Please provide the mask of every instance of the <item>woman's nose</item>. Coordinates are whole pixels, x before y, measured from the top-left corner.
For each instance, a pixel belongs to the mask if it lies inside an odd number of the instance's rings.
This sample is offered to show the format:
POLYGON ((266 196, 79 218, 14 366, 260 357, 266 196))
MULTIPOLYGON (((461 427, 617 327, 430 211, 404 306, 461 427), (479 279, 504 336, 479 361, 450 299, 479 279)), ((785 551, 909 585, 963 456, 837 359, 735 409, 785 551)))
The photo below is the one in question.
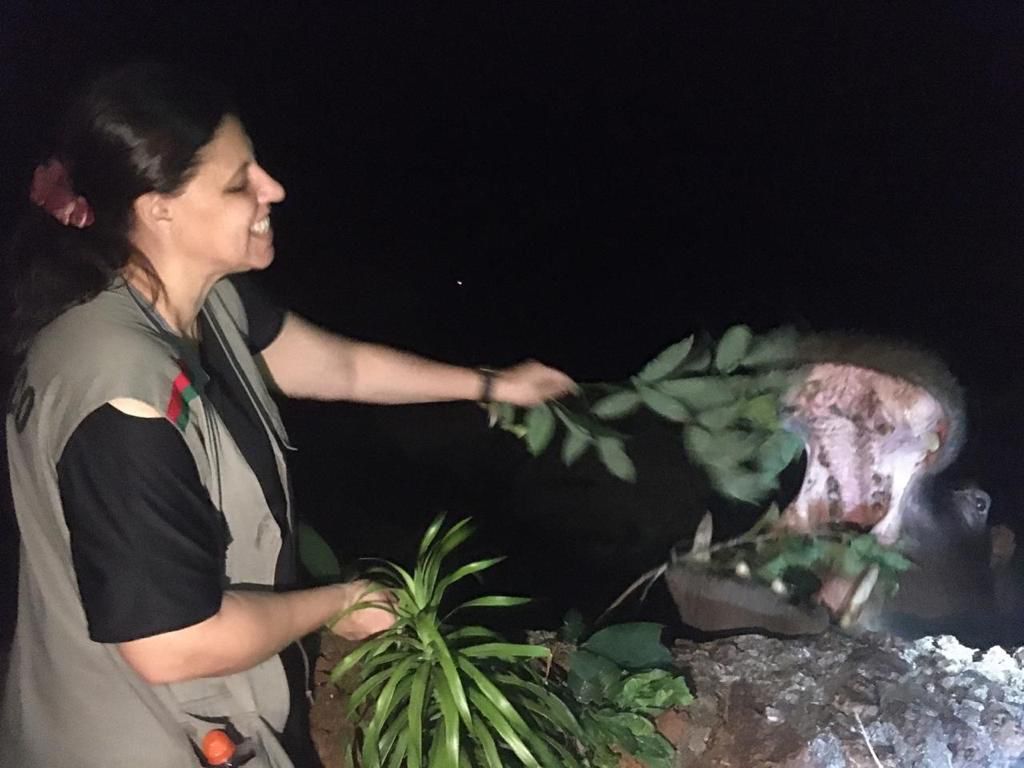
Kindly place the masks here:
POLYGON ((255 177, 254 180, 258 190, 258 200, 262 203, 277 203, 282 201, 285 197, 285 191, 282 185, 260 166, 253 166, 252 171, 255 177))

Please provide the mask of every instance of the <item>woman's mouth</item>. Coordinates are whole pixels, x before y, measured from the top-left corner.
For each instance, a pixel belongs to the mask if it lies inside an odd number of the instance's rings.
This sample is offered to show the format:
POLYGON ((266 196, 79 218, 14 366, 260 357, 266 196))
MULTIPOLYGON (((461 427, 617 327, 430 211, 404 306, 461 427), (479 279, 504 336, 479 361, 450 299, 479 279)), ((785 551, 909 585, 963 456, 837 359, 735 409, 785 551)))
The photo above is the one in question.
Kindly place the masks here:
POLYGON ((270 230, 270 218, 269 215, 257 221, 250 227, 250 231, 253 235, 260 236, 265 236, 270 230))

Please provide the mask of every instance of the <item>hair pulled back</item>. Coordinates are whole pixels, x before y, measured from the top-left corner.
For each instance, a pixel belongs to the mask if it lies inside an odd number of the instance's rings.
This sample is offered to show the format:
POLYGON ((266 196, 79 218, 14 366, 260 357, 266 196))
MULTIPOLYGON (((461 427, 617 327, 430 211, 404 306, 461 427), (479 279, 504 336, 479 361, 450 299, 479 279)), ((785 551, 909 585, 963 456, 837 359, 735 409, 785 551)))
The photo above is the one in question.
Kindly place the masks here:
POLYGON ((23 356, 35 333, 68 308, 93 297, 108 286, 130 260, 147 269, 148 263, 129 238, 134 221, 134 200, 150 191, 171 195, 180 192, 194 174, 200 149, 208 143, 226 116, 236 112, 221 87, 162 64, 142 63, 125 66, 100 76, 85 87, 66 112, 54 157, 64 165, 75 194, 85 197, 95 220, 85 228, 66 226, 41 208, 30 203, 6 250, 3 278, 6 322, 3 343, 5 351, 16 360, 23 356))

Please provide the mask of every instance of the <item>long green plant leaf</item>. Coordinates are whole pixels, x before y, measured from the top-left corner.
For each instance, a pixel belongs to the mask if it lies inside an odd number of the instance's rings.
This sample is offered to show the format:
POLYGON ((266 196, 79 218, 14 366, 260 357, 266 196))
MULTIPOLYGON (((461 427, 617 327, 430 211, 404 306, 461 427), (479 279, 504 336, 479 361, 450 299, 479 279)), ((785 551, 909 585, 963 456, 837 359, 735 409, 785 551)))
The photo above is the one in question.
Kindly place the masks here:
POLYGON ((470 658, 490 658, 507 660, 517 658, 547 658, 552 654, 545 646, 511 643, 486 643, 478 645, 460 648, 459 652, 462 656, 470 658))
POLYGON ((454 660, 445 642, 431 618, 422 616, 417 618, 417 630, 429 644, 439 663, 442 671, 442 676, 451 692, 457 711, 468 726, 471 722, 471 716, 465 692, 454 660))
POLYGON ((541 768, 540 764, 522 739, 498 709, 483 692, 473 687, 469 693, 470 698, 474 705, 486 719, 489 725, 527 768, 541 768))
POLYGON ((375 765, 380 763, 379 749, 381 741, 380 737, 386 723, 393 714, 392 706, 396 701, 396 693, 403 682, 407 683, 406 691, 412 685, 409 677, 413 672, 413 666, 418 660, 413 657, 409 657, 398 663, 392 668, 390 677, 378 696, 374 705, 374 712, 369 725, 365 732, 364 749, 369 756, 365 763, 369 765, 375 765))
POLYGON ((499 755, 495 741, 486 722, 483 718, 476 718, 473 725, 472 733, 480 748, 486 768, 503 768, 503 764, 499 755))
MULTIPOLYGON (((436 755, 441 761, 441 768, 457 768, 460 748, 460 717, 458 699, 460 695, 464 698, 464 694, 460 681, 457 692, 452 686, 449 678, 446 673, 438 678, 434 691, 434 695, 441 711, 441 716, 434 733, 434 745, 437 749, 436 755)), ((473 719, 468 716, 468 704, 464 721, 468 728, 472 728, 473 719)))
POLYGON ((490 568, 505 560, 505 557, 497 557, 473 562, 460 567, 444 578, 437 585, 436 592, 440 594, 450 586, 471 575, 481 572, 490 568))
POLYGON ((445 517, 445 513, 438 514, 428 528, 421 541, 418 552, 418 558, 422 558, 426 553, 442 528, 445 517))
POLYGON ((422 739, 424 706, 426 699, 426 693, 433 669, 431 664, 422 664, 415 672, 411 688, 408 712, 408 768, 421 768, 422 760, 422 739))

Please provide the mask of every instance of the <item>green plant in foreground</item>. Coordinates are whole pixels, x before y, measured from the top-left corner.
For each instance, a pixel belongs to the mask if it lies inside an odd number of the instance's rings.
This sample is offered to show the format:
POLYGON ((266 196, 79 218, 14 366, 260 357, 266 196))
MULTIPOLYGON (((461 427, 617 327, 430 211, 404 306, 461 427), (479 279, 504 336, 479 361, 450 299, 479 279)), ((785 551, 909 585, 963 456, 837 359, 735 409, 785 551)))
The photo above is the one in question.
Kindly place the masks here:
POLYGON ((526 598, 491 595, 468 600, 443 615, 441 605, 448 587, 495 565, 501 558, 475 561, 442 576, 441 564, 471 533, 470 520, 463 520, 444 532, 442 515, 427 529, 412 573, 391 562, 371 573, 395 592, 396 625, 353 650, 330 673, 335 684, 351 671, 358 679, 348 705, 355 718, 357 737, 348 756, 365 768, 496 768, 524 766, 551 768, 604 768, 616 765, 620 751, 632 754, 651 768, 671 768, 674 747, 658 734, 650 718, 692 700, 684 681, 662 667, 670 666, 671 656, 659 640, 660 624, 624 624, 597 632, 572 653, 569 676, 551 673, 550 650, 539 645, 509 643, 480 625, 457 628, 447 624, 448 617, 461 608, 514 606, 527 602, 526 598))
POLYGON ((348 705, 357 722, 357 737, 352 754, 364 768, 446 768, 522 766, 558 768, 587 765, 579 758, 578 745, 586 737, 578 720, 566 703, 545 686, 542 674, 529 660, 549 658, 545 647, 504 642, 496 633, 479 626, 456 628, 445 622, 456 610, 474 607, 507 607, 526 603, 526 598, 490 595, 471 599, 442 615, 442 602, 447 589, 464 578, 490 568, 503 558, 495 558, 468 563, 442 576, 442 561, 471 534, 470 520, 463 520, 442 533, 443 515, 433 522, 424 536, 413 573, 390 562, 370 573, 395 592, 396 623, 391 629, 365 642, 341 661, 330 674, 335 683, 352 670, 359 680, 348 705))

